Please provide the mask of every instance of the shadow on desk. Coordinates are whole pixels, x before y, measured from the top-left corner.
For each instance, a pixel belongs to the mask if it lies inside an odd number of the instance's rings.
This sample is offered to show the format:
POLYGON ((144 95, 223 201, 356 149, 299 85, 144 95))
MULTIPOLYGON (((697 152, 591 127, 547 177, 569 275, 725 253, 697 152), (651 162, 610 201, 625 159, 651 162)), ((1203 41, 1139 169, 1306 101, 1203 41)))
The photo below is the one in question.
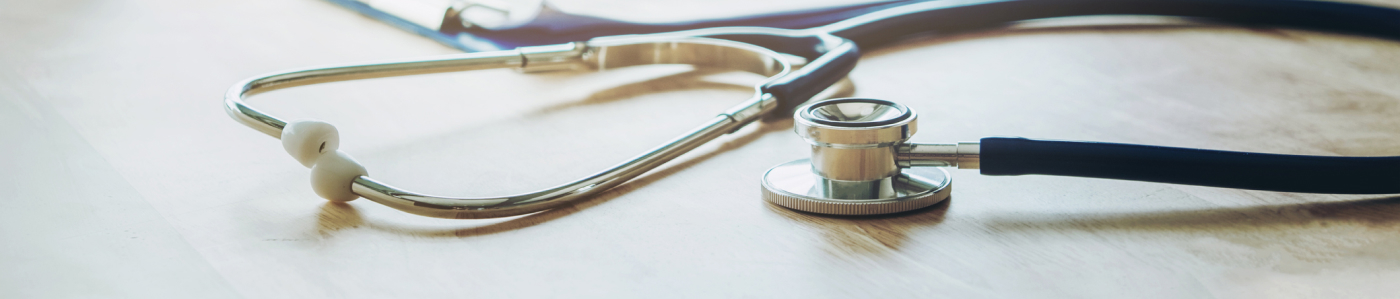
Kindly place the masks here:
POLYGON ((1368 225, 1383 226, 1400 225, 1400 197, 1384 197, 1380 198, 1330 202, 1288 204, 1162 211, 1077 213, 1056 213, 1052 214, 1018 213, 1008 216, 994 216, 988 220, 990 226, 1006 229, 1022 230, 1093 229, 1150 230, 1174 230, 1216 228, 1236 226, 1269 226, 1301 224, 1329 220, 1354 222, 1368 225))
POLYGON ((1061 213, 1017 213, 1013 215, 993 215, 983 219, 984 225, 1004 235, 1076 234, 1098 238, 1109 235, 1122 240, 1156 239, 1149 245, 1133 245, 1131 241, 1118 245, 1152 251, 1179 251, 1189 253, 1210 264, 1268 269, 1290 273, 1323 273, 1327 271, 1354 271, 1358 269, 1394 269, 1400 266, 1400 227, 1400 197, 1386 197, 1361 200, 1162 211, 1061 213))
POLYGON ((916 210, 887 215, 853 216, 823 215, 796 211, 769 203, 768 208, 775 213, 821 231, 823 237, 835 254, 882 255, 900 251, 901 247, 908 238, 908 233, 920 227, 933 226, 942 223, 952 201, 951 197, 934 205, 916 210))

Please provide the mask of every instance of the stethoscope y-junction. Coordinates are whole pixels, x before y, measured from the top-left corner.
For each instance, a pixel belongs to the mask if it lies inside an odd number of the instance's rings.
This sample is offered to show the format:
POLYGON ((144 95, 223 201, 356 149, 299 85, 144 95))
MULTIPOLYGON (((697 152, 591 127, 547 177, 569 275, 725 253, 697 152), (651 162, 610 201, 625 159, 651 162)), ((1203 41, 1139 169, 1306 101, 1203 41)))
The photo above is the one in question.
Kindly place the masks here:
POLYGON ((405 60, 309 68, 263 75, 239 82, 225 95, 225 109, 235 120, 282 140, 283 146, 295 159, 310 168, 315 193, 332 201, 347 201, 361 197, 414 214, 446 218, 491 218, 525 214, 558 207, 617 186, 711 140, 761 118, 796 117, 796 132, 812 146, 812 157, 779 165, 763 175, 763 198, 778 205, 805 211, 830 214, 878 214, 905 211, 932 205, 948 197, 952 181, 946 172, 929 166, 976 168, 989 175, 1037 174, 1105 178, 1276 191, 1363 194, 1400 193, 1400 157, 1335 157, 1265 154, 1103 143, 1031 140, 1018 138, 985 138, 977 143, 915 144, 906 142, 917 129, 917 113, 904 105, 876 99, 841 99, 802 104, 844 77, 855 65, 861 48, 878 47, 913 35, 954 33, 998 27, 1012 22, 1058 17, 1094 15, 1164 15, 1251 26, 1276 26, 1340 32, 1400 39, 1400 10, 1355 4, 1289 0, 1018 0, 969 3, 924 2, 883 10, 825 26, 799 30, 755 27, 726 27, 647 35, 602 37, 581 42, 405 60), (255 109, 244 102, 245 97, 272 90, 318 83, 404 75, 514 67, 525 72, 574 69, 599 71, 646 64, 687 64, 744 71, 770 77, 755 87, 755 95, 690 131, 632 159, 595 174, 556 187, 513 196, 477 198, 435 196, 403 190, 369 177, 367 170, 339 148, 338 130, 328 123, 310 120, 287 121, 255 109), (803 58, 806 62, 796 70, 781 53, 803 58))

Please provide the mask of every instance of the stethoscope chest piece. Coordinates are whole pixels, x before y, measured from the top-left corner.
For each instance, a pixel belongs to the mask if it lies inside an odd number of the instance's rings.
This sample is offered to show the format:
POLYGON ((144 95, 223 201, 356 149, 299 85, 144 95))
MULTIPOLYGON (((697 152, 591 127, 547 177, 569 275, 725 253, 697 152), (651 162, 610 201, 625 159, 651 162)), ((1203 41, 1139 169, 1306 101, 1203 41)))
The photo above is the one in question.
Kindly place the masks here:
POLYGON ((910 109, 897 103, 873 99, 849 98, 816 102, 800 108, 795 113, 795 131, 812 147, 812 157, 789 162, 771 168, 762 177, 762 196, 765 201, 791 209, 807 212, 840 215, 873 215, 903 212, 931 206, 948 198, 951 190, 951 178, 945 170, 938 168, 903 168, 898 160, 899 149, 916 130, 917 115, 910 109))

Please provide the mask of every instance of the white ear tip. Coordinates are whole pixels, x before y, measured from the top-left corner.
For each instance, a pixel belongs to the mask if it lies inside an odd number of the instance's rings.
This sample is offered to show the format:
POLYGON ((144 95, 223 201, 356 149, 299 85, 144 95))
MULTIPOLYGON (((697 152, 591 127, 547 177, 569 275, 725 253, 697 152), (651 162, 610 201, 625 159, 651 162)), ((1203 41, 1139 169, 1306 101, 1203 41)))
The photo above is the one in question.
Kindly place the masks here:
POLYGON ((338 130, 331 124, 316 120, 302 120, 287 123, 282 130, 281 140, 286 151, 294 158, 306 167, 312 167, 323 154, 338 151, 339 141, 338 130))
POLYGON ((314 164, 311 171, 311 183, 316 194, 331 201, 348 202, 360 197, 351 190, 352 183, 358 176, 367 176, 367 170, 346 153, 337 150, 323 154, 314 164))

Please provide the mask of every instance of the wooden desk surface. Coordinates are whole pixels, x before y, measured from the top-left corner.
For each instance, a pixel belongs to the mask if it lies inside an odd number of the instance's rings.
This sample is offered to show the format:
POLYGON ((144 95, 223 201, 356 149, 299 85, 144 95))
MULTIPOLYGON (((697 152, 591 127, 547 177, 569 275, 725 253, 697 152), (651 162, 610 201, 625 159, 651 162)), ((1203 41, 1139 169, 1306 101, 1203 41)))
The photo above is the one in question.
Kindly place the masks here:
MULTIPOLYGON (((788 121, 751 126, 626 185, 573 207, 499 220, 444 220, 413 216, 364 200, 332 205, 312 194, 307 171, 283 152, 277 141, 231 121, 220 108, 221 95, 233 82, 257 74, 292 67, 456 52, 322 1, 69 0, 0 2, 0 191, 0 297, 739 297, 814 298, 837 297, 1278 298, 1395 297, 1400 286, 1400 203, 1393 197, 1273 193, 1105 180, 1046 177, 986 177, 956 169, 954 197, 934 208, 888 217, 828 217, 796 213, 761 202, 757 178, 768 167, 807 155, 788 121)), ((1397 155, 1400 141, 1400 42, 1291 30, 1175 25, 1103 26, 1092 20, 1073 26, 1043 26, 906 42, 896 47, 870 51, 852 76, 856 95, 902 101, 922 113, 920 142, 958 141, 1001 135, 1320 155, 1397 155)), ((413 190, 458 195, 501 195, 549 186, 620 161, 680 132, 747 96, 752 78, 663 65, 601 74, 524 74, 490 71, 330 84, 269 93, 252 101, 280 117, 325 119, 341 127, 344 149, 362 161, 376 178, 413 190)))

